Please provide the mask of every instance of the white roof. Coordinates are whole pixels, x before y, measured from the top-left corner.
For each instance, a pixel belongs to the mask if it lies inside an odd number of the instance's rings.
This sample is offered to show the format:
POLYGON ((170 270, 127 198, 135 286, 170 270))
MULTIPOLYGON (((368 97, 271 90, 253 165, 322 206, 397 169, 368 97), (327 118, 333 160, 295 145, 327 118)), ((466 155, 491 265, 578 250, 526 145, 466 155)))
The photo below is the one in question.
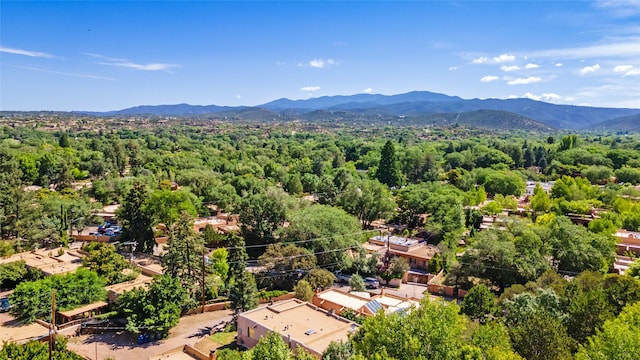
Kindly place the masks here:
POLYGON ((327 291, 319 294, 319 298, 332 302, 357 311, 366 304, 369 300, 345 293, 337 291, 327 291))

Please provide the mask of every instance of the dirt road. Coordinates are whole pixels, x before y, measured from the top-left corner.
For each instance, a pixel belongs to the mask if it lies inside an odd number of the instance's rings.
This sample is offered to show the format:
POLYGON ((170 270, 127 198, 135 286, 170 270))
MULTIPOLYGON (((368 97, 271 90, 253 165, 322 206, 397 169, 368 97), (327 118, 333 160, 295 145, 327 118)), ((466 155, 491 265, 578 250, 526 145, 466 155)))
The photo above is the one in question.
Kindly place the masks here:
POLYGON ((155 341, 141 345, 137 345, 137 337, 127 333, 109 333, 93 335, 85 335, 68 339, 68 348, 73 351, 90 359, 103 360, 107 359, 120 360, 126 360, 131 359, 142 360, 159 355, 186 344, 192 345, 208 334, 211 327, 222 320, 227 321, 231 319, 231 311, 225 310, 185 316, 181 318, 179 324, 171 330, 168 339, 155 341))

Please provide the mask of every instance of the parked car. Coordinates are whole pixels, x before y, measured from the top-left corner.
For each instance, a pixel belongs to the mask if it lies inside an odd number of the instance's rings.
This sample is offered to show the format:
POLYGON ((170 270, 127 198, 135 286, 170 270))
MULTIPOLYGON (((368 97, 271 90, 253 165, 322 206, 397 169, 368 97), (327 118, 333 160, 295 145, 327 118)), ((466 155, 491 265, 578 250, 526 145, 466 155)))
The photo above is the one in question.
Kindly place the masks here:
POLYGON ((349 283, 350 280, 352 275, 350 274, 343 273, 342 271, 335 271, 334 274, 336 278, 336 282, 341 283, 349 283))
POLYGON ((12 307, 12 306, 10 303, 8 298, 0 298, 0 312, 5 312, 9 311, 12 307))
POLYGON ((103 233, 104 236, 111 236, 109 237, 117 236, 122 234, 122 230, 120 226, 113 226, 111 227, 106 229, 103 233))
POLYGON ((367 277, 363 279, 366 288, 371 289, 378 289, 380 286, 379 281, 375 278, 371 277, 367 277))
POLYGON ((110 227, 116 226, 116 224, 115 222, 107 221, 97 227, 99 228, 97 229, 98 233, 105 233, 107 229, 112 228, 110 227))

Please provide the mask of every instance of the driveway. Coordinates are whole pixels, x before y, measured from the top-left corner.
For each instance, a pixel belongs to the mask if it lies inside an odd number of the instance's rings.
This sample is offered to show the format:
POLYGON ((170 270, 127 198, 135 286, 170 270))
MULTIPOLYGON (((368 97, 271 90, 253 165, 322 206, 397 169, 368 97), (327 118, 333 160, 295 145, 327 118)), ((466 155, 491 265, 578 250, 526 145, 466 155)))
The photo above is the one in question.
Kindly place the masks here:
POLYGON ((137 344, 137 337, 127 332, 122 332, 88 335, 70 338, 68 342, 68 349, 90 359, 103 360, 107 359, 120 360, 126 360, 130 359, 141 360, 159 355, 187 344, 192 345, 209 334, 209 330, 220 321, 229 321, 232 317, 232 312, 228 310, 217 311, 191 315, 182 317, 178 325, 170 331, 169 338, 140 345, 137 344))

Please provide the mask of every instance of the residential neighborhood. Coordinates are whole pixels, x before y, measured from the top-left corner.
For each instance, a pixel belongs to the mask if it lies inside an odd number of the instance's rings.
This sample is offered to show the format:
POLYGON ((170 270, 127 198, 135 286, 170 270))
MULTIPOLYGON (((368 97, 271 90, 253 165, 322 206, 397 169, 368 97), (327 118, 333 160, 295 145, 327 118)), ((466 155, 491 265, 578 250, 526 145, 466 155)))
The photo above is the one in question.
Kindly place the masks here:
POLYGON ((410 359, 414 356, 462 358, 466 351, 517 358, 578 358, 602 349, 603 337, 635 313, 640 295, 640 205, 638 136, 551 135, 546 132, 525 137, 518 133, 484 132, 473 128, 429 127, 428 137, 418 128, 330 128, 304 124, 243 125, 220 123, 183 125, 168 119, 164 129, 150 127, 134 130, 121 118, 94 124, 114 126, 112 131, 82 128, 80 119, 67 118, 56 128, 34 133, 25 125, 4 128, 4 139, 24 139, 0 146, 3 183, 0 224, 0 290, 3 351, 17 358, 29 346, 48 352, 49 343, 66 356, 87 359, 261 359, 278 351, 292 359, 329 358, 362 359, 384 354, 389 358, 410 359), (532 344, 522 335, 541 329, 545 344, 532 344), (486 343, 486 331, 497 340, 486 343), (590 309, 597 309, 598 318, 590 317, 590 309))

